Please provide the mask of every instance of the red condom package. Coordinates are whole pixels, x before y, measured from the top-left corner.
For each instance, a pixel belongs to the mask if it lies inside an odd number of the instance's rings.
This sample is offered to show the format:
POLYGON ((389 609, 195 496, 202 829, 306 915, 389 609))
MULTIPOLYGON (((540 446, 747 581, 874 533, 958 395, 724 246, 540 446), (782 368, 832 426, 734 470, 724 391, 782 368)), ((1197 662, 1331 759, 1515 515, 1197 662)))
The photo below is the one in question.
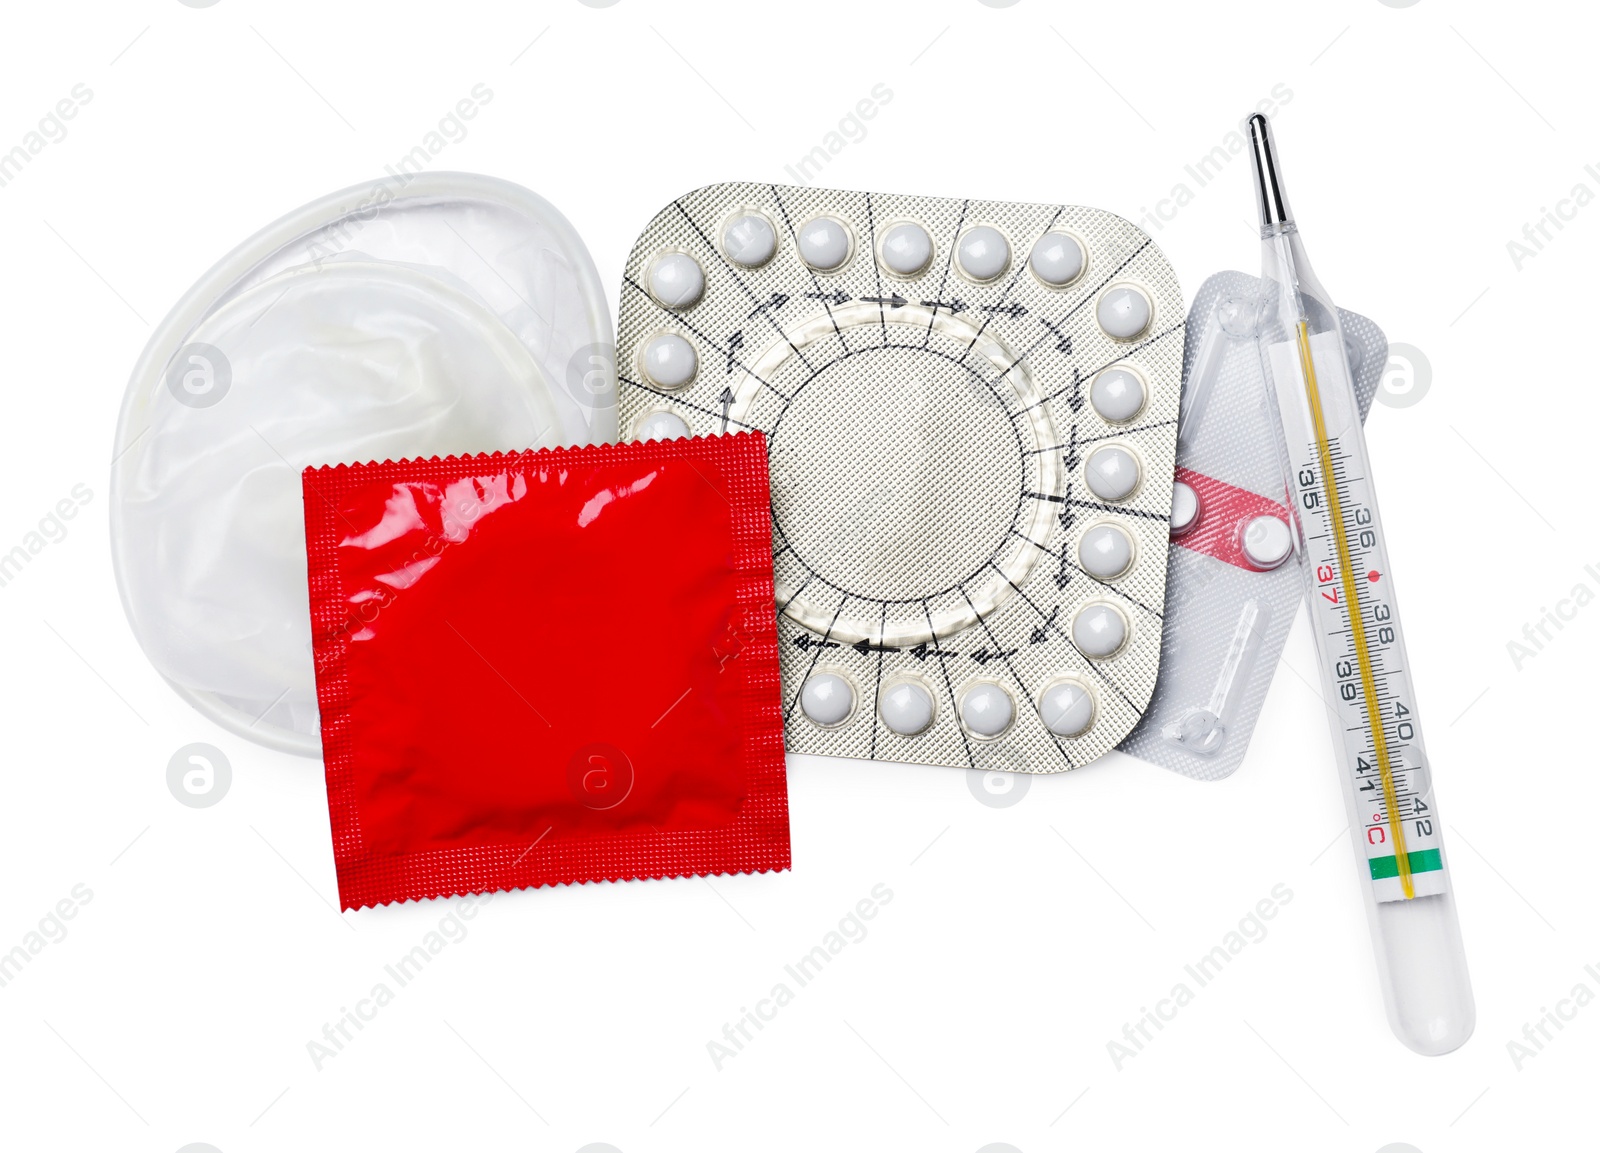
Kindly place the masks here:
POLYGON ((332 835, 342 907, 562 883, 786 869, 790 855, 776 638, 765 439, 757 434, 307 469, 303 475, 313 639, 332 835))

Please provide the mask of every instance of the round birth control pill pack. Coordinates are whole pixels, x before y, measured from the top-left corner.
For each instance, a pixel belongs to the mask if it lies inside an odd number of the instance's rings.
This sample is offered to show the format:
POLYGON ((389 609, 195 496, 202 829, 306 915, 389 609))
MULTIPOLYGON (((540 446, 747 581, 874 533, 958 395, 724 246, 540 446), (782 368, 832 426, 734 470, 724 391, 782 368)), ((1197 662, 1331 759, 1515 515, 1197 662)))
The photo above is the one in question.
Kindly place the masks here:
POLYGON ((748 183, 711 186, 680 197, 650 221, 626 262, 617 354, 622 436, 633 440, 760 430, 768 439, 787 748, 791 751, 1010 771, 1055 772, 1087 764, 1116 745, 1138 720, 1154 687, 1159 660, 1185 314, 1177 280, 1151 239, 1123 218, 1091 208, 865 193, 748 183))

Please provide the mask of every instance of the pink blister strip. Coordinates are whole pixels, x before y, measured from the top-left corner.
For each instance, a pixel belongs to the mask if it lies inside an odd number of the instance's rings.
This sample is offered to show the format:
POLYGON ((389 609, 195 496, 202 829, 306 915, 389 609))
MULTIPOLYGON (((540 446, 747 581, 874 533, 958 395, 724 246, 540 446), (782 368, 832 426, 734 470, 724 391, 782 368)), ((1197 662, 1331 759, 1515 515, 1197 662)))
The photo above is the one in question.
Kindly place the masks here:
POLYGON ((1288 524, 1289 518, 1285 507, 1267 498, 1179 466, 1175 471, 1174 481, 1189 485, 1198 497, 1199 511, 1193 526, 1172 540, 1185 548, 1249 571, 1266 571, 1246 556, 1242 543, 1244 527, 1252 520, 1261 516, 1271 516, 1288 524))

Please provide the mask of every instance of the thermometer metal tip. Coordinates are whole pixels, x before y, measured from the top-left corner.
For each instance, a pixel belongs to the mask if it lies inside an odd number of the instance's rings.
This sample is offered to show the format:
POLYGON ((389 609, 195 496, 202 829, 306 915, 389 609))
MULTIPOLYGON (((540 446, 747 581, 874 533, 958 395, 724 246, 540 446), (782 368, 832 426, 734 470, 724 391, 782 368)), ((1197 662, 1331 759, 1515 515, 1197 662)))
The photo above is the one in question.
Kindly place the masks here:
POLYGON ((1264 115, 1258 113, 1251 116, 1248 122, 1260 220, 1264 236, 1292 224, 1293 218, 1288 206, 1278 165, 1269 122, 1264 115))

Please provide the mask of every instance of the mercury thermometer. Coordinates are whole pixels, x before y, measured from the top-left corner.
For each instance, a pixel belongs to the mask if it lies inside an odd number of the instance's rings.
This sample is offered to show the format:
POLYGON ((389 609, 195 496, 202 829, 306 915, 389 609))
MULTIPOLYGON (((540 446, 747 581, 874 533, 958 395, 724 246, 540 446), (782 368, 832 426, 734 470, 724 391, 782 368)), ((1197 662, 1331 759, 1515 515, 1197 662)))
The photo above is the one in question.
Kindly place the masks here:
POLYGON ((1258 113, 1249 122, 1260 214, 1265 283, 1257 335, 1280 438, 1280 456, 1296 529, 1296 550, 1309 601, 1315 643, 1388 1018, 1396 1036, 1418 1053, 1441 1054, 1459 1047, 1473 1031, 1475 1010, 1442 838, 1442 825, 1406 655, 1392 574, 1337 309, 1312 272, 1285 196, 1268 121, 1258 113))

